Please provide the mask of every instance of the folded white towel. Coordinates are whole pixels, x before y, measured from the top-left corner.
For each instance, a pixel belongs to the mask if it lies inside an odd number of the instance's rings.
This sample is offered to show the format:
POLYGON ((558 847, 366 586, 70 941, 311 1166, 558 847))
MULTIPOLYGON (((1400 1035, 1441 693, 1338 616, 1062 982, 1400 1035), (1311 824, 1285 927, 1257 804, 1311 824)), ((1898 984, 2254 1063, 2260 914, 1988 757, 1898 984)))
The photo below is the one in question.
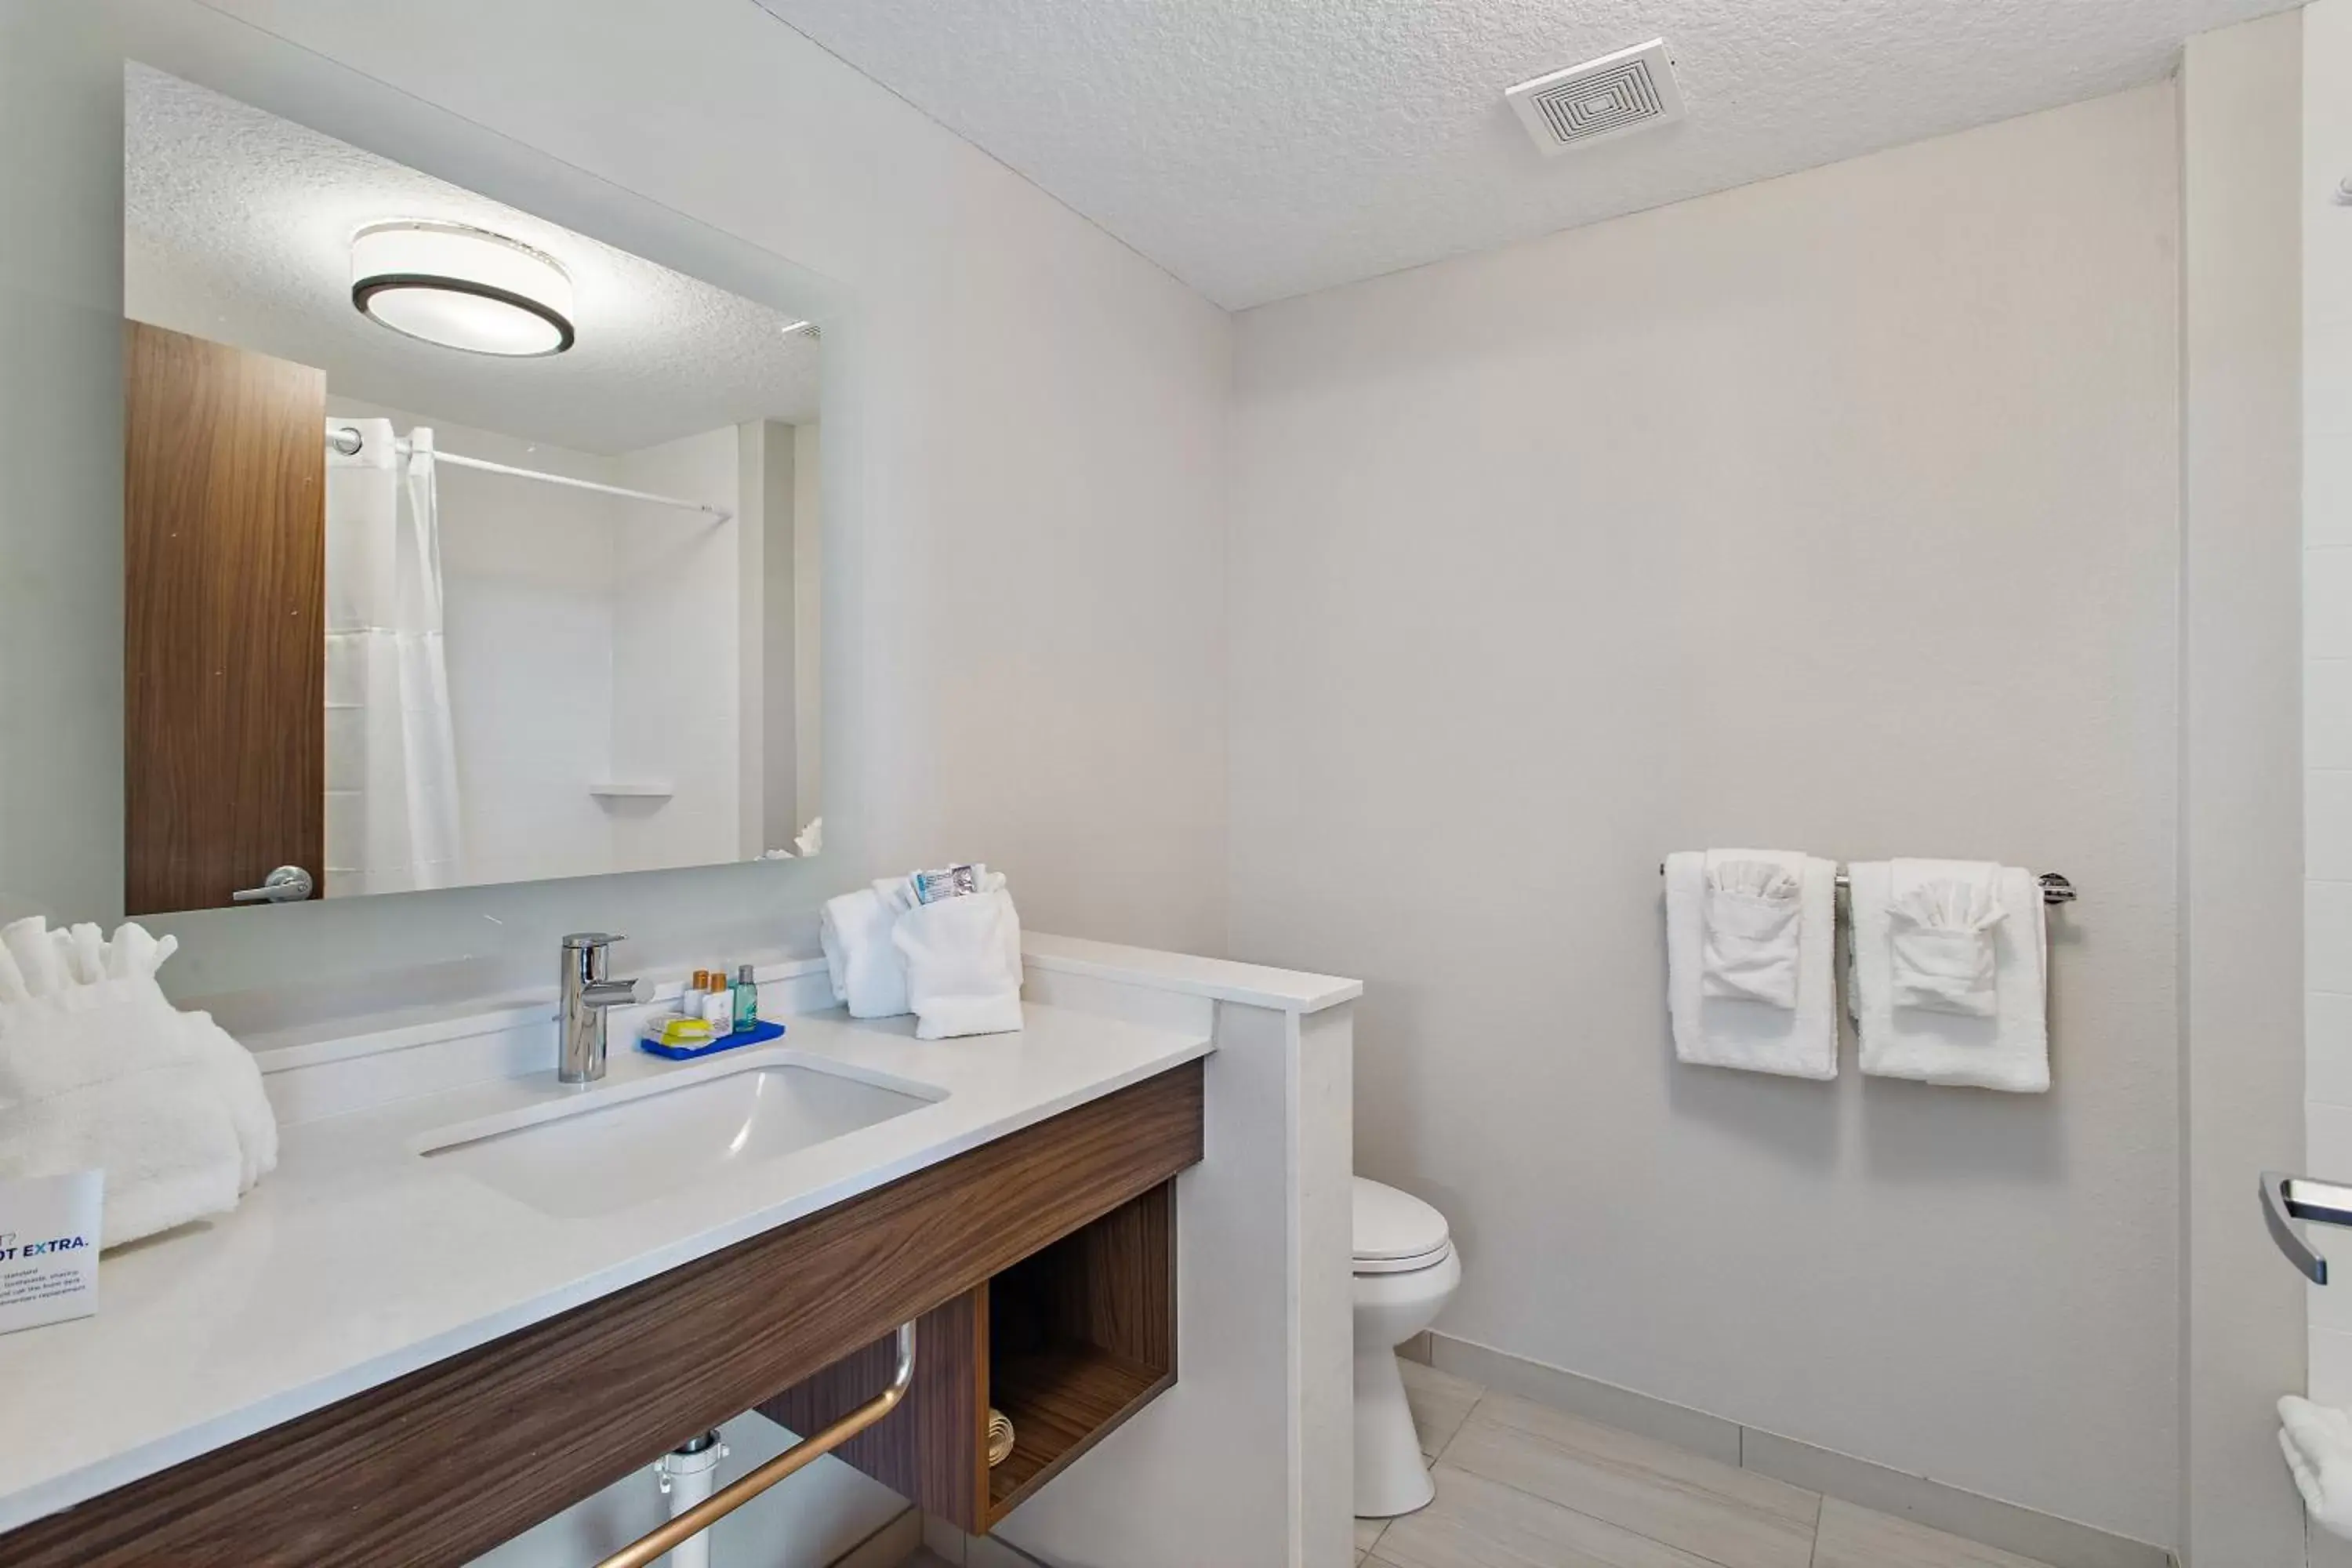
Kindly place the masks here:
POLYGON ((1894 867, 1883 860, 1849 866, 1852 956, 1848 973, 1864 1072, 1933 1083, 2021 1092, 2046 1092, 2050 1084, 2046 1013, 2046 921, 2038 882, 2029 870, 2000 867, 1993 897, 2007 915, 1990 926, 1995 972, 1995 1010, 1989 1016, 1897 1004, 1894 982, 1894 867))
POLYGON ((893 942, 905 963, 908 1000, 919 1019, 918 1038, 929 1039, 1013 1031, 1024 1026, 1020 1004, 1022 972, 1018 915, 999 878, 992 889, 909 909, 897 922, 893 942))
POLYGON ((0 1176, 48 1175, 101 1166, 106 1172, 102 1243, 109 1247, 236 1206, 248 1161, 222 1086, 220 1068, 149 976, 71 984, 0 1006, 0 1176))
POLYGON ((1704 962, 1701 987, 1704 996, 1745 998, 1793 1011, 1798 996, 1801 900, 1799 869, 1772 859, 1748 858, 1748 851, 1711 850, 1706 853, 1704 962))
POLYGON ((2282 1424, 2278 1443, 2312 1521, 2338 1537, 2352 1538, 2352 1416, 2342 1410, 2318 1405, 2304 1398, 2291 1395, 2280 1398, 2276 1406, 2282 1424))
POLYGON ((2008 914, 1997 892, 2001 868, 1992 863, 1896 858, 1890 863, 1890 983, 1893 1005, 1981 1017, 1992 1017, 1997 1010, 1997 965, 1993 930, 2008 914))
POLYGON ((1669 855, 1665 870, 1669 1011, 1677 1055, 1681 1061, 1822 1079, 1835 1079, 1838 1055, 1832 964, 1835 864, 1791 851, 1714 851, 1722 862, 1761 862, 1780 867, 1798 883, 1796 988, 1793 1008, 1744 996, 1706 994, 1704 979, 1709 856, 1696 851, 1669 855))
POLYGON ((909 1011, 905 967, 892 942, 892 932, 901 910, 875 885, 828 900, 821 914, 820 937, 835 1000, 845 1005, 853 1017, 874 1018, 898 1016, 909 1011))

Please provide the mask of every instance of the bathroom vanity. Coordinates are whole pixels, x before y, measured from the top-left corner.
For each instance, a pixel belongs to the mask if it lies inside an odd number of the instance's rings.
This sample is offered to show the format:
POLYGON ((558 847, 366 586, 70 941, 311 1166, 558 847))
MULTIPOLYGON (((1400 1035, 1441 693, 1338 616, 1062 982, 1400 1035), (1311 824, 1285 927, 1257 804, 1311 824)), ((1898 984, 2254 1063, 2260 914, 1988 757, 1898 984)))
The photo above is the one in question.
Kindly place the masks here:
POLYGON ((235 1213, 108 1257, 98 1317, 0 1339, 0 1564, 463 1563, 723 1420, 752 1407, 808 1433, 872 1396, 890 1376, 892 1331, 918 1322, 915 1376, 903 1404, 838 1454, 966 1532, 997 1530, 1045 1554, 1177 1563, 1222 1531, 1237 1563, 1345 1560, 1348 983, 1033 935, 1025 957, 1027 1028, 1016 1035, 921 1043, 908 1026, 792 1010, 824 1000, 821 964, 764 965, 785 1040, 679 1065, 616 1050, 609 1077, 586 1089, 556 1086, 545 1001, 367 1028, 316 1026, 256 1041, 285 1131, 281 1168, 235 1213), (992 1469, 985 1427, 992 1405, 1014 1422, 1014 1452, 992 1469), (1231 1498, 1215 1523, 1186 1517, 1206 1487, 1231 1498))

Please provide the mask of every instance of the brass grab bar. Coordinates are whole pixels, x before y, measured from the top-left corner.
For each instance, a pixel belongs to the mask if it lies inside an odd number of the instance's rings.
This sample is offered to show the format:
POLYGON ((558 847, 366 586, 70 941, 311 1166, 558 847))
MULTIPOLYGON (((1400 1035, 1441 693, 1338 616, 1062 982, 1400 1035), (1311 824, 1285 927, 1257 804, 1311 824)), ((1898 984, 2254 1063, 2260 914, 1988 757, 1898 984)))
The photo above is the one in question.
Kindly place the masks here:
POLYGON ((897 1330, 898 1360, 891 1382, 878 1395, 794 1445, 606 1559, 597 1568, 644 1568, 681 1543, 883 1418, 900 1403, 911 1384, 917 1353, 916 1323, 910 1320, 897 1330))

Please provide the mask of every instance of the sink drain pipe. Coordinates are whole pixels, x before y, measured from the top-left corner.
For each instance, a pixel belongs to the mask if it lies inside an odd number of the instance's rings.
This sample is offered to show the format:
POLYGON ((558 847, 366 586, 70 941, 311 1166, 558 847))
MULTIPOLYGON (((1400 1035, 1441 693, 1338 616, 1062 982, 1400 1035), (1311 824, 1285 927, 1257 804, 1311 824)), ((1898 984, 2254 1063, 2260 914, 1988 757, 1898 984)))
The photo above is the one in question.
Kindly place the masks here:
POLYGON ((712 1432, 665 1458, 659 1464, 671 1489, 674 1515, 669 1521, 603 1561, 597 1568, 647 1568, 660 1557, 692 1542, 692 1554, 679 1550, 672 1568, 708 1568, 708 1543, 701 1534, 713 1523, 887 1415, 901 1402, 911 1384, 917 1354, 916 1324, 911 1320, 897 1329, 897 1362, 890 1383, 880 1394, 712 1494, 709 1490, 722 1447, 712 1432), (690 1502, 684 1500, 689 1481, 707 1494, 690 1502), (693 1472, 669 1467, 707 1459, 693 1472))
MULTIPOLYGON (((670 1452, 654 1466, 660 1491, 668 1499, 671 1519, 681 1516, 709 1499, 716 1489, 717 1468, 728 1452, 719 1431, 713 1429, 670 1452)), ((676 1546, 669 1554, 667 1568, 709 1568, 709 1538, 707 1531, 698 1532, 676 1546)))

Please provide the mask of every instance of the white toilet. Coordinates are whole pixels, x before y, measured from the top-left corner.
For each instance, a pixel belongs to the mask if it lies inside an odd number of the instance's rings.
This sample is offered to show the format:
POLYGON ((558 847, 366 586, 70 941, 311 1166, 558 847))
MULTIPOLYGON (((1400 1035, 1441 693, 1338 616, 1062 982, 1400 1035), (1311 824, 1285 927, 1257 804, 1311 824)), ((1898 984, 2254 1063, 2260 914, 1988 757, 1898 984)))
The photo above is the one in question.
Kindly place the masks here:
POLYGON ((1431 1325, 1460 1281, 1461 1270, 1444 1217, 1433 1206, 1412 1195, 1360 1176, 1354 1178, 1354 1513, 1360 1517, 1386 1519, 1427 1506, 1434 1495, 1404 1392, 1394 1347, 1431 1325))

